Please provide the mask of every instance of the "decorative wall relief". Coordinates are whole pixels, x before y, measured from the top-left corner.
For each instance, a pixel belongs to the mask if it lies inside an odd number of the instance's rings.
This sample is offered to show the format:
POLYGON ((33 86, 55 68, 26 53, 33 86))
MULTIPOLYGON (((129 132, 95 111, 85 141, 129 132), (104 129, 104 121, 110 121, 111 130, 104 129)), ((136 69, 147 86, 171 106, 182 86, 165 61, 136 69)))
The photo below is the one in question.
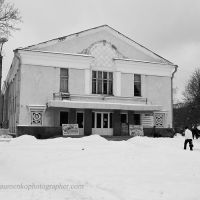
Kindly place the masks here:
POLYGON ((36 105, 29 105, 28 107, 30 114, 30 124, 33 125, 39 125, 39 126, 43 125, 43 119, 46 108, 46 106, 40 105, 34 106, 36 105))
POLYGON ((31 114, 31 124, 34 125, 42 125, 42 117, 43 113, 38 111, 32 111, 31 114))
POLYGON ((165 126, 165 113, 154 113, 154 125, 158 128, 164 128, 165 126))

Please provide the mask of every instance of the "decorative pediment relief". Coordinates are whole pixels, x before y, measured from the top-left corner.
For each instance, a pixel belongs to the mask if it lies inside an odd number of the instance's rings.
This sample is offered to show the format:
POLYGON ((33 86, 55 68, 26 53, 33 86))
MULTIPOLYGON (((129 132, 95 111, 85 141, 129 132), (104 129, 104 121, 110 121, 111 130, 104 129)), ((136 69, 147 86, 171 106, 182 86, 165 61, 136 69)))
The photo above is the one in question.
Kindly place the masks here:
POLYGON ((110 43, 105 40, 101 40, 103 41, 99 41, 92 44, 87 48, 82 51, 81 54, 87 54, 93 56, 94 58, 93 62, 91 64, 92 67, 112 67, 113 65, 113 58, 126 58, 125 56, 118 51, 117 47, 110 43))

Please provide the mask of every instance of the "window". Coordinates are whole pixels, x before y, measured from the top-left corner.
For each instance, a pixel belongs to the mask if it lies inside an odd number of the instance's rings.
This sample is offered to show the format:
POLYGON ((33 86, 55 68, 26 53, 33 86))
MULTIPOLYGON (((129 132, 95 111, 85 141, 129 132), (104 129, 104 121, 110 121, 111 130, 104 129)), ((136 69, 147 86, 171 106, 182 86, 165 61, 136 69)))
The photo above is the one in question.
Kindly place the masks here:
POLYGON ((128 114, 122 113, 121 116, 121 123, 128 123, 128 114))
POLYGON ((96 128, 101 128, 101 120, 102 122, 101 115, 102 117, 101 113, 97 113, 96 116, 96 121, 97 119, 96 124, 96 128))
POLYGON ((141 125, 141 123, 140 114, 134 114, 134 125, 141 125))
POLYGON ((111 72, 96 71, 92 71, 92 94, 103 94, 112 95, 113 93, 113 73, 111 72))
POLYGON ((103 113, 103 128, 108 128, 108 113, 103 113))
POLYGON ((113 128, 113 124, 112 121, 113 123, 112 118, 112 113, 110 113, 110 128, 113 128))
POLYGON ((60 92, 68 93, 68 69, 64 68, 61 68, 60 71, 60 92))
POLYGON ((134 96, 141 96, 141 75, 137 74, 134 74, 134 96))

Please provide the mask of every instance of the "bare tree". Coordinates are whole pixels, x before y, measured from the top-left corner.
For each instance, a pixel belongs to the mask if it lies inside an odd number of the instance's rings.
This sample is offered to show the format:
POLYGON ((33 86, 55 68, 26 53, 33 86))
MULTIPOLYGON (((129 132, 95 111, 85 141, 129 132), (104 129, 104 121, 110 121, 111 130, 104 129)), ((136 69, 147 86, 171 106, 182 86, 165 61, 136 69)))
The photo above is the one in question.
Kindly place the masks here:
POLYGON ((185 98, 185 102, 188 103, 195 103, 200 104, 200 69, 197 68, 193 73, 188 82, 185 88, 185 92, 183 94, 185 98))
POLYGON ((16 8, 15 8, 13 4, 8 3, 4 0, 0 0, 0 37, 6 37, 10 36, 12 31, 19 30, 18 26, 17 28, 17 23, 21 22, 21 18, 19 10, 16 8))
POLYGON ((176 116, 181 119, 180 120, 188 125, 191 125, 200 124, 200 69, 197 68, 193 73, 190 78, 187 84, 186 85, 184 93, 183 92, 184 98, 184 108, 179 109, 180 113, 176 116), (183 111, 184 109, 184 113, 183 111))

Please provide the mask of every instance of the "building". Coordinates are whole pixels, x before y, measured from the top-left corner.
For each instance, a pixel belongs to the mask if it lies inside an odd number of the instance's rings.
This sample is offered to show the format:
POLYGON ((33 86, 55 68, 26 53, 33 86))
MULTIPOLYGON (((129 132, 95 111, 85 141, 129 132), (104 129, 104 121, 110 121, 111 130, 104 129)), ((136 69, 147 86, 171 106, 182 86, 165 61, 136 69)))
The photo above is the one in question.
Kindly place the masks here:
POLYGON ((67 123, 72 124, 77 123, 79 126, 79 131, 80 135, 84 135, 97 134, 115 136, 129 133, 123 133, 122 128, 123 124, 130 124, 141 125, 146 129, 154 127, 165 128, 172 127, 172 83, 174 74, 177 70, 177 66, 107 25, 103 25, 98 27, 44 42, 24 48, 14 49, 14 56, 12 64, 3 87, 4 102, 3 109, 3 125, 8 127, 11 132, 20 134, 26 133, 37 134, 40 129, 41 134, 48 134, 44 137, 52 136, 61 132, 61 125, 67 123))

